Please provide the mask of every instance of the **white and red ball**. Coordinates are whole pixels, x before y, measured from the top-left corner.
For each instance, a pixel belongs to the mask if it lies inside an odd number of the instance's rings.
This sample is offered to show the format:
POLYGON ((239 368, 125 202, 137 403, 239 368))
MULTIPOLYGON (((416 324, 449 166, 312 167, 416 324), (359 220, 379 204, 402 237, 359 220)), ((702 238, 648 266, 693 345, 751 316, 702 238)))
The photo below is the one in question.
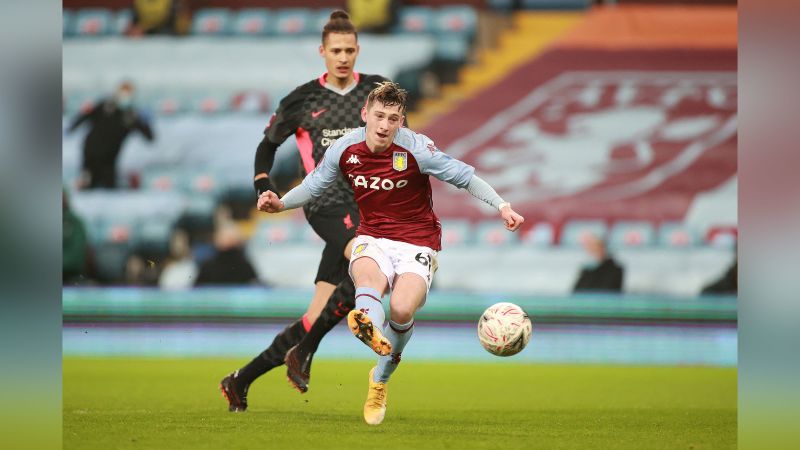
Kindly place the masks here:
POLYGON ((507 302, 501 302, 488 307, 480 318, 478 326, 478 337, 483 347, 492 354, 499 356, 509 356, 519 353, 529 343, 532 332, 532 324, 530 319, 523 309, 515 304, 507 302))

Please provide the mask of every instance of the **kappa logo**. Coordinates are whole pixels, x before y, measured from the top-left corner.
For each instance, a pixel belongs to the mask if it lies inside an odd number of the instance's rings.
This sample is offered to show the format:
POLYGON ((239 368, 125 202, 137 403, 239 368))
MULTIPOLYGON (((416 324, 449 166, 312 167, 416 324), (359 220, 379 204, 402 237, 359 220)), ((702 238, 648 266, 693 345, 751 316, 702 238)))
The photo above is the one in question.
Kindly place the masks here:
POLYGON ((348 159, 346 162, 350 164, 361 164, 360 161, 356 155, 352 154, 348 159))

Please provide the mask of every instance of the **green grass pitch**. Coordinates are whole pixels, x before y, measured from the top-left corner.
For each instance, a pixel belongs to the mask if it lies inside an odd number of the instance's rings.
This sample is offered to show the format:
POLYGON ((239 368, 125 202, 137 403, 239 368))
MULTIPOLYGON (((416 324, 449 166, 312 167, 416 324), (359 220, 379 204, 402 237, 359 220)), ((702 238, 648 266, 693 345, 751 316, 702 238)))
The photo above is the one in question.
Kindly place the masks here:
POLYGON ((174 449, 385 448, 480 448, 705 449, 736 448, 736 370, 732 368, 672 367, 571 366, 462 363, 434 363, 405 360, 389 384, 387 414, 383 424, 374 428, 364 424, 361 414, 371 362, 316 360, 309 393, 301 395, 288 386, 283 368, 274 370, 252 384, 249 396, 250 409, 244 413, 230 413, 216 386, 224 375, 247 361, 243 359, 163 359, 123 358, 82 359, 66 357, 63 364, 63 444, 65 449, 156 448, 174 449))

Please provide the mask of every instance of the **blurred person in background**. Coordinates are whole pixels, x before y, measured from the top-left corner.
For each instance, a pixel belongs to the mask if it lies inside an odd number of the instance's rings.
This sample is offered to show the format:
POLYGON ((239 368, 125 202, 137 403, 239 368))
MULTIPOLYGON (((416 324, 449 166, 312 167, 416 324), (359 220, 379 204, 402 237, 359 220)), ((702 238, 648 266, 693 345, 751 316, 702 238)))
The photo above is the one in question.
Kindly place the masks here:
POLYGON ((359 32, 370 33, 385 33, 389 32, 396 22, 401 1, 397 0, 347 0, 347 8, 353 24, 359 32))
POLYGON ((89 249, 86 229, 83 222, 73 211, 70 207, 67 192, 62 190, 62 221, 63 243, 63 269, 62 273, 63 277, 62 282, 65 285, 80 284, 87 281, 88 263, 89 249))
MULTIPOLYGON (((291 136, 295 135, 301 156, 300 176, 310 173, 323 158, 326 150, 334 141, 351 130, 363 126, 360 110, 376 83, 386 81, 383 76, 358 73, 354 67, 360 50, 356 30, 347 13, 337 9, 323 28, 319 54, 324 60, 326 72, 319 77, 299 86, 282 100, 264 131, 264 136, 256 151, 254 186, 258 195, 268 191, 277 192, 269 177, 278 147, 291 136)), ((219 386, 229 405, 229 411, 245 411, 247 407, 246 397, 251 383, 270 370, 286 363, 291 376, 301 380, 308 380, 313 355, 324 335, 343 319, 354 305, 355 286, 348 274, 350 250, 359 222, 359 213, 349 183, 340 177, 323 195, 305 205, 304 212, 309 224, 326 243, 315 279, 315 290, 306 313, 279 333, 268 348, 255 357, 245 366, 223 378, 219 386)))
POLYGON ((165 263, 160 275, 158 284, 161 289, 170 290, 174 290, 187 289, 192 287, 198 274, 198 267, 192 256, 188 231, 178 228, 171 234, 169 245, 169 255, 165 263))
POLYGON ((575 292, 599 291, 608 292, 621 292, 623 283, 624 271, 623 267, 610 255, 606 243, 598 237, 592 234, 587 234, 581 242, 584 248, 587 252, 592 257, 593 261, 589 266, 583 268, 574 287, 575 292))
POLYGON ((83 154, 82 169, 78 184, 79 189, 107 188, 112 189, 117 187, 117 173, 116 164, 123 144, 130 133, 136 131, 140 132, 148 141, 153 141, 154 136, 148 119, 133 107, 135 91, 134 85, 127 81, 120 84, 114 95, 108 98, 99 100, 96 105, 87 111, 79 114, 73 121, 67 131, 72 132, 86 122, 90 127, 83 145, 83 154))
POLYGON ((127 258, 125 263, 124 282, 126 286, 148 287, 157 285, 160 273, 158 265, 153 261, 138 253, 132 253, 127 258))
POLYGON ((129 36, 136 36, 160 34, 175 35, 185 35, 189 33, 191 25, 191 13, 187 0, 133 0, 132 11, 133 15, 131 25, 127 32, 129 36))
POLYGON ((214 235, 215 254, 209 259, 203 262, 200 266, 196 281, 194 286, 215 285, 253 284, 259 282, 256 273, 246 256, 244 250, 244 241, 238 228, 232 223, 226 223, 218 227, 214 235))

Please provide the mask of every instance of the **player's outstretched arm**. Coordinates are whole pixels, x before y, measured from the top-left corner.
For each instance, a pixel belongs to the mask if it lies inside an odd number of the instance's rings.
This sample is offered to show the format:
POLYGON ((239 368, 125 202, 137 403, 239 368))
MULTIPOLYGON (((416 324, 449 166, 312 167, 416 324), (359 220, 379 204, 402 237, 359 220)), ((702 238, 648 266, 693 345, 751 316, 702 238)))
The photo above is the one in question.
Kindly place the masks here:
POLYGON ((258 196, 257 206, 259 210, 270 213, 276 213, 284 210, 293 209, 302 206, 312 199, 312 194, 309 188, 304 182, 289 191, 281 198, 275 193, 269 190, 258 196))

